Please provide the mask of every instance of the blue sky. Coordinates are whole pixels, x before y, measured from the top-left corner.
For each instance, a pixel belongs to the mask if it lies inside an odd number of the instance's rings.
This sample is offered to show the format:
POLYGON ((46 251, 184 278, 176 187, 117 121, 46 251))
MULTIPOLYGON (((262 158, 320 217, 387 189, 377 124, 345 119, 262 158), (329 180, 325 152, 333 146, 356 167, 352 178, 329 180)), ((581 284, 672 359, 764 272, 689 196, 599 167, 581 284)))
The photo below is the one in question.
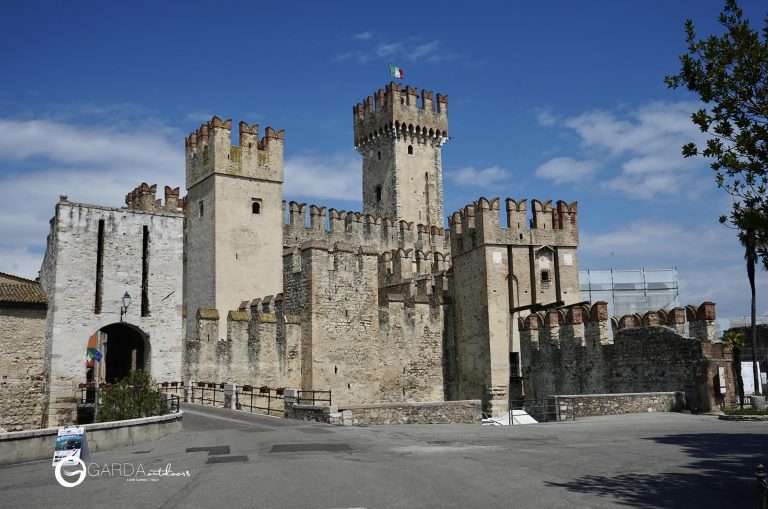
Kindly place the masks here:
MULTIPOLYGON (((677 70, 678 56, 684 49, 683 19, 693 17, 701 34, 714 32, 721 1, 655 2, 605 1, 532 3, 450 3, 365 4, 357 2, 260 2, 176 3, 18 2, 4 6, 1 37, 4 78, 0 83, 0 184, 5 198, 0 204, 0 271, 36 275, 53 206, 60 193, 75 200, 120 206, 125 193, 141 181, 183 185, 183 136, 214 114, 286 129, 286 198, 354 210, 360 209, 360 161, 352 146, 351 106, 387 82, 387 62, 405 68, 407 84, 448 94, 451 139, 443 149, 447 213, 482 195, 579 200, 582 268, 633 267, 679 267, 683 304, 715 300, 721 316, 734 317, 748 313, 747 285, 740 249, 732 233, 717 224, 717 216, 729 208, 728 198, 716 188, 706 162, 681 159, 680 145, 698 137, 687 116, 697 106, 694 96, 665 88, 662 76, 677 70)), ((768 14, 764 1, 741 2, 755 26, 768 14)), ((759 273, 761 293, 768 296, 765 272, 759 273)), ((768 315, 765 297, 758 309, 768 315)))

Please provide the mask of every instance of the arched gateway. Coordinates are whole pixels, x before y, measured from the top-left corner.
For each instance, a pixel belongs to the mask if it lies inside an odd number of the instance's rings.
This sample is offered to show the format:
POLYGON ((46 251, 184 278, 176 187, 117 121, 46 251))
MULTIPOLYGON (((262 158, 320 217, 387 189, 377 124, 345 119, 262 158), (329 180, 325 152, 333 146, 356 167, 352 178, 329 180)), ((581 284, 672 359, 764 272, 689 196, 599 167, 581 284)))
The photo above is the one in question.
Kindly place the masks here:
POLYGON ((88 382, 93 382, 97 380, 101 383, 114 383, 129 375, 133 370, 150 370, 151 349, 148 335, 137 326, 123 322, 119 322, 102 327, 89 341, 88 347, 87 378, 88 382), (100 354, 95 354, 96 350, 100 354))

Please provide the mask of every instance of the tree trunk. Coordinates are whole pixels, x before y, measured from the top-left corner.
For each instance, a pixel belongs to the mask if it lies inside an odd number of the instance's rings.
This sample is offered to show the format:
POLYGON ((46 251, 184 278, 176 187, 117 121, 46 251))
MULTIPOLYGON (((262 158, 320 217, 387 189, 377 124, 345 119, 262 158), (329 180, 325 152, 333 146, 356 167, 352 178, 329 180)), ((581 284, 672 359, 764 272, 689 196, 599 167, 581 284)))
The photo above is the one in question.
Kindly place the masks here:
POLYGON ((760 375, 757 362, 757 341, 756 306, 755 273, 756 261, 755 230, 746 230, 747 265, 747 269, 751 292, 751 314, 752 360, 755 394, 762 394, 762 389, 760 379, 760 375))

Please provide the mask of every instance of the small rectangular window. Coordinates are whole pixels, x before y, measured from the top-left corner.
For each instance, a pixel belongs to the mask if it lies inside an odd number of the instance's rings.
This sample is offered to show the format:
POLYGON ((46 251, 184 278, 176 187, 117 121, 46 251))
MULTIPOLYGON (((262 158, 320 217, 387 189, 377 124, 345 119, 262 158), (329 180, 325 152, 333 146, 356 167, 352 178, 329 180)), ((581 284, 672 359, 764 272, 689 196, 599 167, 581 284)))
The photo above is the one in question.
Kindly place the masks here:
POLYGON ((199 201, 199 217, 201 217, 201 219, 204 215, 204 203, 201 199, 201 201, 199 201))
POLYGON ((550 271, 548 270, 542 270, 541 273, 541 279, 542 287, 545 288, 549 287, 550 281, 551 281, 550 276, 550 271))

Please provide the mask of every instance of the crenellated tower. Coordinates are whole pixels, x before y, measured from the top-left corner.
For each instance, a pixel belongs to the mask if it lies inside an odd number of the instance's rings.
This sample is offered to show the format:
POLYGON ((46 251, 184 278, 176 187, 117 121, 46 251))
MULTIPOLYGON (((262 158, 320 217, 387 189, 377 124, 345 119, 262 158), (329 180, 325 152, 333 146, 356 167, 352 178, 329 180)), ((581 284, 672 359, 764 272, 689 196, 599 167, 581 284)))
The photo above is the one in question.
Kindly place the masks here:
POLYGON ((424 90, 419 94, 417 88, 391 83, 353 107, 354 143, 363 158, 363 195, 364 213, 429 225, 443 225, 443 180, 441 156, 442 145, 448 140, 447 96, 424 90))
MULTIPOLYGON (((185 237, 185 307, 188 338, 194 337, 197 327, 194 319, 199 308, 216 309, 223 315, 243 302, 259 295, 276 294, 282 291, 282 202, 284 131, 267 127, 263 137, 259 138, 258 125, 239 124, 239 147, 231 144, 231 122, 215 116, 186 138, 186 177, 187 197, 185 237)), ((226 338, 226 330, 220 331, 218 338, 226 338)))
POLYGON ((553 206, 551 202, 531 201, 530 217, 526 200, 506 199, 504 205, 507 214, 502 214, 500 198, 481 199, 450 215, 450 229, 456 342, 458 393, 459 399, 482 399, 488 411, 495 415, 503 415, 507 412, 510 378, 519 374, 512 359, 520 357, 518 318, 542 309, 552 309, 576 303, 580 300, 576 251, 578 246, 577 204, 559 201, 553 206))

